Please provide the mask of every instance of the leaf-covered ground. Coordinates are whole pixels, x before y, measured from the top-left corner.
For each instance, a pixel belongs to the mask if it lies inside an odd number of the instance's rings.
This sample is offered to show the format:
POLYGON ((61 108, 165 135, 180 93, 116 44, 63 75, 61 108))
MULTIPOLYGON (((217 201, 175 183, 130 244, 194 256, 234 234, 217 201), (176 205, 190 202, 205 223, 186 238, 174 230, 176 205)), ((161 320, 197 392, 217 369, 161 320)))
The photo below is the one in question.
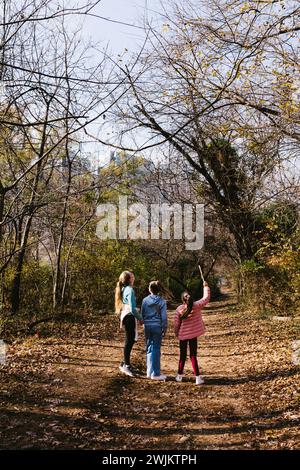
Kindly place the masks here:
POLYGON ((186 375, 182 384, 175 383, 178 355, 178 345, 171 328, 173 312, 169 312, 170 329, 162 348, 162 371, 169 376, 165 383, 153 382, 145 377, 145 358, 143 332, 133 351, 133 363, 140 372, 140 377, 132 379, 120 373, 118 367, 122 354, 123 333, 119 331, 117 317, 108 315, 91 324, 79 325, 65 325, 46 338, 33 337, 10 344, 7 364, 0 367, 0 449, 7 449, 175 449, 179 450, 206 449, 300 449, 300 405, 300 369, 291 362, 291 340, 300 339, 299 319, 284 321, 259 319, 241 312, 230 300, 211 304, 203 313, 208 332, 199 342, 198 355, 206 383, 202 386, 195 386, 190 361, 186 365, 186 375))

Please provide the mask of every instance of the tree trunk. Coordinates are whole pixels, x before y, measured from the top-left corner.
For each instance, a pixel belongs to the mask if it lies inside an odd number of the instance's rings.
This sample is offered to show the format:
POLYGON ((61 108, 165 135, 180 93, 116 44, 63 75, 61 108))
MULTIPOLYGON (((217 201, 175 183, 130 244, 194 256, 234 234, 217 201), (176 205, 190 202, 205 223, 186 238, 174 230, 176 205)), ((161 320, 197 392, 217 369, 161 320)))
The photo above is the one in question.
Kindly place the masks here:
MULTIPOLYGON (((11 295, 12 313, 15 314, 19 310, 20 302, 20 293, 21 279, 26 249, 29 236, 34 213, 34 206, 39 183, 40 176, 43 163, 44 162, 40 161, 37 166, 33 184, 33 186, 28 207, 29 214, 25 225, 21 239, 20 248, 17 259, 17 270, 13 281, 13 285, 11 295)), ((48 108, 45 119, 45 124, 43 129, 43 133, 40 147, 39 152, 39 159, 44 153, 46 141, 46 133, 48 114, 48 108)))
POLYGON ((20 302, 20 293, 21 279, 26 249, 32 221, 33 217, 32 213, 27 220, 25 226, 22 238, 21 247, 17 259, 17 264, 16 273, 13 281, 13 285, 11 295, 12 313, 15 314, 19 310, 20 302))
MULTIPOLYGON (((5 191, 3 187, 1 180, 0 182, 0 255, 1 263, 4 262, 4 251, 2 243, 3 235, 3 229, 2 225, 3 221, 4 213, 5 191)), ((4 290, 4 270, 5 262, 4 264, 1 268, 1 275, 0 296, 0 310, 3 308, 5 299, 4 290)))

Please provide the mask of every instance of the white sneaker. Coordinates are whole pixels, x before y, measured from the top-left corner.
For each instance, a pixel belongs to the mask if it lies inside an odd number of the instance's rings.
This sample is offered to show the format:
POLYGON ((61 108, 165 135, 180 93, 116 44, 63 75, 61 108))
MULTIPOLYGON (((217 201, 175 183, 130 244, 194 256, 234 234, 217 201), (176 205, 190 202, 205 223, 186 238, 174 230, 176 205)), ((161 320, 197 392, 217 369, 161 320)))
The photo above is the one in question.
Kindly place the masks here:
POLYGON ((199 375, 200 376, 196 376, 196 385, 201 385, 205 383, 203 378, 199 375))
POLYGON ((165 381, 167 377, 167 376, 162 374, 158 376, 151 375, 151 378, 152 380, 165 381))
POLYGON ((179 374, 178 374, 175 379, 177 382, 182 382, 182 380, 183 376, 179 374))
POLYGON ((124 364, 119 366, 120 371, 127 375, 131 377, 134 377, 134 373, 131 371, 130 366, 124 364))

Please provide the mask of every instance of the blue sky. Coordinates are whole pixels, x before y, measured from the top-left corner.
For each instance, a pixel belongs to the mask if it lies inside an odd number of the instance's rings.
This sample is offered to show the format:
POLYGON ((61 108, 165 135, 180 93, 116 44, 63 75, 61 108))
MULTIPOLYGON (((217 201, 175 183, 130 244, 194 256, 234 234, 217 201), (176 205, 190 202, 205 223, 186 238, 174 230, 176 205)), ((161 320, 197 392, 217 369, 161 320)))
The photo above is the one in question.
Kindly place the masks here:
POLYGON ((122 52, 126 48, 132 51, 137 50, 139 44, 143 41, 144 35, 143 30, 133 27, 134 26, 141 26, 145 11, 147 11, 148 19, 154 19, 156 11, 161 11, 161 4, 160 0, 102 0, 93 11, 93 13, 111 20, 127 23, 133 26, 128 26, 97 18, 89 17, 84 23, 84 34, 90 34, 94 41, 101 41, 104 45, 109 43, 110 49, 116 53, 122 52))
MULTIPOLYGON (((142 26, 145 13, 149 22, 155 21, 155 17, 158 17, 157 12, 162 10, 161 0, 102 0, 91 13, 100 17, 87 16, 82 22, 82 16, 78 20, 82 27, 81 32, 84 38, 91 38, 93 43, 98 43, 102 50, 108 45, 108 51, 113 56, 124 53, 124 48, 129 49, 126 55, 129 59, 130 54, 139 50, 144 41, 145 33, 143 29, 137 28, 142 26), (130 25, 120 24, 116 22, 128 23, 130 25), (102 19, 98 17, 107 18, 102 19)), ((105 164, 112 148, 96 143, 90 142, 82 147, 85 152, 91 152, 94 163, 105 164)), ((95 136, 98 133, 97 124, 92 129, 95 136)), ((72 19, 72 26, 78 22, 72 19)), ((107 129, 112 131, 114 129, 107 129)))

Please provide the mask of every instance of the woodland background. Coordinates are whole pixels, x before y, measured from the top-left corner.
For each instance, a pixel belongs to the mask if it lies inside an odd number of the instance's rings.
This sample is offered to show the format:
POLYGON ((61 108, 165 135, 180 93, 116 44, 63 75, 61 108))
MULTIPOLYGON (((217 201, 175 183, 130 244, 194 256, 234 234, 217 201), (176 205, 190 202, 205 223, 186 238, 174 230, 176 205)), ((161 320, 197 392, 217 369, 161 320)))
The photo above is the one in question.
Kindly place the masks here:
POLYGON ((299 309, 300 273, 299 188, 300 112, 299 1, 290 0, 192 0, 163 2, 155 17, 148 16, 150 0, 143 19, 126 25, 143 37, 136 52, 111 53, 110 47, 87 38, 84 22, 92 17, 100 27, 103 21, 125 26, 125 22, 102 16, 102 1, 2 0, 0 9, 0 210, 0 411, 0 449, 8 449, 260 449, 299 449, 299 309), (134 270, 138 305, 147 291, 148 281, 159 278, 170 291, 168 302, 169 329, 162 346, 162 370, 169 380, 160 384, 146 379, 143 340, 133 348, 133 365, 138 374, 134 380, 119 373, 124 338, 113 306, 113 290, 123 269, 134 270), (200 251, 186 251, 184 240, 100 240, 96 235, 98 204, 117 203, 120 195, 127 196, 129 203, 205 204, 205 245, 200 251), (195 387, 187 364, 183 384, 175 383, 179 348, 172 329, 173 314, 183 289, 189 288, 196 297, 202 296, 198 261, 212 289, 212 302, 203 311, 207 332, 199 344, 199 361, 206 385, 195 387), (5 342, 7 355, 1 355, 5 342))
POLYGON ((217 296, 221 280, 226 279, 238 293, 241 301, 250 305, 253 313, 295 315, 299 310, 299 59, 299 4, 293 1, 251 1, 186 2, 166 4, 156 24, 142 23, 147 38, 137 55, 112 57, 98 46, 83 41, 81 28, 69 28, 67 21, 72 14, 81 18, 101 11, 101 2, 65 8, 50 0, 13 2, 3 0, 1 8, 0 188, 0 269, 1 333, 31 330, 37 322, 97 314, 113 310, 112 290, 120 272, 125 268, 135 270, 139 298, 143 295, 149 280, 159 277, 177 299, 184 285, 198 291, 197 260, 201 262, 217 296), (201 252, 187 252, 180 241, 99 240, 96 235, 96 206, 103 202, 117 202, 119 194, 128 196, 129 202, 204 203, 206 216, 205 245, 201 252), (98 164, 86 150, 90 139, 106 145, 111 160, 98 164))

